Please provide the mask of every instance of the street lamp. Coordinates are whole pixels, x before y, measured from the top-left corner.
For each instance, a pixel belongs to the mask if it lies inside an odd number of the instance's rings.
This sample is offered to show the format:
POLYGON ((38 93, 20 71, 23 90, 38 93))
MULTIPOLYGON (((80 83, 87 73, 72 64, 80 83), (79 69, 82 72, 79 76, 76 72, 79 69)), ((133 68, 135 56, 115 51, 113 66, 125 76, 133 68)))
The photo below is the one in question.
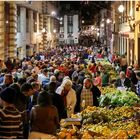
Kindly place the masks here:
POLYGON ((102 22, 101 27, 104 27, 104 24, 102 22))
POLYGON ((121 4, 118 8, 119 12, 122 13, 124 12, 124 6, 122 5, 121 4))
POLYGON ((61 21, 64 19, 61 17, 60 20, 61 21))
POLYGON ((51 14, 52 16, 56 16, 56 12, 54 11, 52 11, 51 14))
POLYGON ((82 20, 82 24, 86 23, 84 22, 86 21, 82 20))
MULTIPOLYGON (((134 17, 130 16, 126 15, 128 16, 123 16, 123 18, 127 18, 128 19, 128 23, 132 32, 133 31, 135 30, 135 24, 134 17)), ((121 4, 118 8, 119 12, 122 13, 124 12, 124 6, 122 5, 121 4)))
POLYGON ((55 30, 54 28, 53 33, 56 33, 56 29, 55 30))
POLYGON ((112 21, 109 19, 106 20, 107 24, 108 24, 112 21))

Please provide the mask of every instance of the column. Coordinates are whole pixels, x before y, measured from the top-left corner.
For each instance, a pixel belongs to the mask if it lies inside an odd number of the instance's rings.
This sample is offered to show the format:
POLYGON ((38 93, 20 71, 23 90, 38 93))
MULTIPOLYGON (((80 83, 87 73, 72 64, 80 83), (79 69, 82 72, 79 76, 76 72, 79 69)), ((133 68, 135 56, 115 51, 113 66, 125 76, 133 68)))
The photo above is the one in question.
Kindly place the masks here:
POLYGON ((20 10, 20 19, 21 27, 20 25, 21 30, 22 44, 22 48, 21 53, 22 51, 21 56, 21 58, 26 57, 26 9, 23 7, 21 7, 20 10))
POLYGON ((128 37, 126 41, 127 43, 127 47, 126 45, 127 49, 127 60, 129 66, 130 64, 130 48, 129 44, 129 40, 128 37))
POLYGON ((37 50, 37 54, 39 52, 39 48, 40 36, 39 23, 39 13, 37 13, 37 29, 36 40, 37 50))
POLYGON ((13 59, 15 56, 16 58, 16 45, 17 47, 16 42, 17 27, 17 7, 15 3, 14 2, 10 2, 10 21, 9 22, 10 26, 9 41, 10 39, 9 45, 9 49, 8 47, 9 53, 9 57, 13 59))
POLYGON ((52 37, 51 30, 51 18, 52 17, 48 16, 48 21, 47 19, 48 25, 47 23, 48 29, 47 27, 48 31, 48 39, 47 37, 48 43, 48 47, 51 47, 51 41, 52 37))
POLYGON ((44 15, 44 22, 43 20, 44 24, 45 31, 43 37, 43 49, 44 51, 47 47, 47 32, 48 32, 47 28, 47 18, 48 20, 47 15, 44 15), (46 31, 46 30, 47 30, 47 31, 46 31))
MULTIPOLYGON (((33 37, 34 32, 34 28, 33 21, 34 23, 33 18, 33 11, 31 9, 29 12, 29 28, 30 40, 30 44, 33 44, 33 38, 34 36, 33 37)), ((29 50, 29 54, 30 56, 33 55, 33 46, 30 46, 29 50)))
POLYGON ((4 49, 5 51, 4 45, 5 47, 4 42, 5 31, 4 27, 5 29, 4 24, 4 1, 0 1, 0 59, 4 60, 4 49))
POLYGON ((43 30, 43 14, 40 14, 39 19, 40 26, 39 27, 40 31, 42 32, 41 41, 39 48, 39 51, 42 52, 43 52, 43 31, 42 33, 43 30))
POLYGON ((120 35, 120 56, 122 53, 122 37, 120 35))

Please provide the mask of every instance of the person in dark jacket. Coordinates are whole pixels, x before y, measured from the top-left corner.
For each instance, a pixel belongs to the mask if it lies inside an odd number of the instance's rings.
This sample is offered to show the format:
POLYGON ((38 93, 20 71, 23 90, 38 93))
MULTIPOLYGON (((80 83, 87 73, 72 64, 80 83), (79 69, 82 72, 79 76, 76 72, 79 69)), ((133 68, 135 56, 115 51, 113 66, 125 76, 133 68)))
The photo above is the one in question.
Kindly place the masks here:
MULTIPOLYGON (((82 88, 82 85, 80 84, 78 84, 78 76, 73 76, 72 79, 72 83, 73 83, 72 87, 75 91, 76 93, 76 97, 78 101, 80 100, 80 96, 82 88)), ((75 110, 75 113, 80 112, 80 102, 76 102, 75 108, 74 112, 75 110)))
MULTIPOLYGON (((50 96, 51 95, 46 92, 47 91, 43 91, 39 93, 38 100, 38 105, 34 106, 31 111, 31 132, 39 132, 47 134, 56 134, 56 131, 59 127, 59 118, 57 109, 53 104, 52 106, 52 101, 50 96)), ((38 137, 39 139, 39 136, 38 137)))
POLYGON ((27 110, 23 111, 24 116, 23 114, 23 131, 24 139, 28 139, 30 127, 29 123, 30 121, 30 112, 32 108, 33 104, 32 105, 34 91, 31 85, 32 84, 25 83, 21 86, 21 90, 20 88, 22 95, 23 93, 25 97, 25 101, 26 109, 27 110))
POLYGON ((81 90, 80 97, 81 98, 77 98, 80 100, 77 100, 78 104, 81 105, 82 108, 80 109, 83 109, 88 106, 99 106, 99 103, 97 98, 100 97, 101 93, 101 92, 98 88, 97 86, 94 86, 92 80, 90 78, 86 78, 85 80, 84 78, 83 86, 81 90))
POLYGON ((56 89, 56 82, 50 82, 48 88, 48 93, 51 95, 52 103, 57 109, 58 110, 59 120, 63 119, 61 118, 66 118, 67 117, 66 113, 67 115, 65 108, 62 96, 58 94, 57 95, 55 91, 56 89))
POLYGON ((125 76, 125 72, 121 71, 118 79, 116 80, 115 85, 116 89, 118 87, 124 87, 131 88, 132 86, 132 84, 130 80, 125 76))
POLYGON ((4 88, 8 87, 14 82, 13 77, 11 74, 5 74, 4 76, 4 80, 2 84, 0 84, 0 86, 2 89, 6 89, 4 88))
POLYGON ((22 120, 21 114, 20 113, 14 105, 15 100, 16 98, 16 94, 14 90, 15 89, 13 89, 9 87, 5 88, 0 94, 0 104, 1 104, 3 108, 0 109, 0 139, 22 139, 23 137, 22 120))
POLYGON ((16 94, 16 98, 14 104, 17 109, 21 112, 24 112, 22 111, 26 110, 26 99, 25 95, 21 93, 20 88, 20 86, 18 84, 14 83, 9 86, 9 87, 14 89, 16 94))

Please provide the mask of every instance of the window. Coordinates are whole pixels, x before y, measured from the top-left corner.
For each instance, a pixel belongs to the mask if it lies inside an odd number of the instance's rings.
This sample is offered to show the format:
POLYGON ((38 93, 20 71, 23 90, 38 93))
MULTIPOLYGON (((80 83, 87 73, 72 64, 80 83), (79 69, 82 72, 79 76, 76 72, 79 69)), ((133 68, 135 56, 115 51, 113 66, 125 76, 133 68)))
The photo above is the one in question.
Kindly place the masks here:
POLYGON ((60 33, 64 33, 64 27, 60 27, 60 33))
POLYGON ((73 22, 73 17, 72 16, 68 16, 68 24, 72 24, 73 22))
POLYGON ((73 33, 73 26, 68 26, 68 33, 73 33))
POLYGON ((29 30, 29 12, 27 8, 26 10, 26 31, 28 34, 29 30))
POLYGON ((20 7, 17 7, 17 32, 18 32, 22 31, 20 29, 20 7))
POLYGON ((33 28, 34 32, 37 32, 37 13, 35 12, 33 12, 33 28))

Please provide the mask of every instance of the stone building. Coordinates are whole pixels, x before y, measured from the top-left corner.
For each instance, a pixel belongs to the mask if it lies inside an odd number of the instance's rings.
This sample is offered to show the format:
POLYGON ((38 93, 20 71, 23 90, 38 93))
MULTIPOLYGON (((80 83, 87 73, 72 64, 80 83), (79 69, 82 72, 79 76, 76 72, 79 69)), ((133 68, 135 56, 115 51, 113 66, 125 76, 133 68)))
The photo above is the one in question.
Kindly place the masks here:
POLYGON ((5 1, 0 1, 0 59, 5 60, 9 57, 12 58, 18 57, 21 59, 27 56, 29 56, 33 54, 33 52, 43 52, 46 48, 47 47, 51 47, 57 44, 52 44, 56 39, 57 35, 53 36, 48 42, 48 34, 52 34, 53 33, 53 29, 56 28, 57 33, 59 29, 59 23, 57 18, 56 15, 52 15, 52 12, 55 11, 59 14, 59 12, 57 8, 58 6, 58 2, 36 1, 26 1, 28 2, 22 1, 5 1), (51 45, 49 45, 49 42, 51 42, 51 45))

